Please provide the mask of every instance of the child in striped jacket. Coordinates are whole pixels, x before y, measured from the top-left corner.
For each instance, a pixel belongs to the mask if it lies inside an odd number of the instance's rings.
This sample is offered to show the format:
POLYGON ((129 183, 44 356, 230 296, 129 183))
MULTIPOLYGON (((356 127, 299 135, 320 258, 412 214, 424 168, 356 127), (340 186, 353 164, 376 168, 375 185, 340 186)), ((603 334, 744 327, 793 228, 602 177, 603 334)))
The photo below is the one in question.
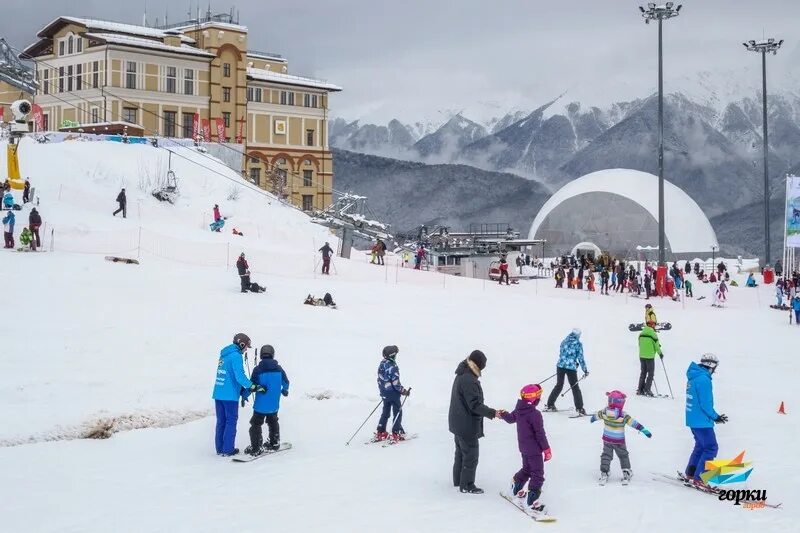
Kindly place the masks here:
POLYGON ((629 415, 623 411, 626 395, 617 390, 605 393, 608 399, 608 407, 592 415, 590 422, 602 420, 604 424, 603 439, 603 448, 600 467, 601 472, 599 483, 604 486, 609 476, 610 465, 615 452, 619 459, 623 473, 622 483, 627 485, 632 475, 630 460, 625 441, 625 425, 630 426, 642 433, 648 438, 652 437, 651 432, 629 415))

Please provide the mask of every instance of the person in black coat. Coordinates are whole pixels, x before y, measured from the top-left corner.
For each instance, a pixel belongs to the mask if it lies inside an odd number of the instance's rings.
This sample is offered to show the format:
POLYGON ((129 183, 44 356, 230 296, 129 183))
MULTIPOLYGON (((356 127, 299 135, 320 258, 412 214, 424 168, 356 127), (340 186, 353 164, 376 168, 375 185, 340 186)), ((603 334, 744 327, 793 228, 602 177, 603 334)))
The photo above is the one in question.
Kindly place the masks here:
POLYGON ((25 183, 24 181, 23 198, 23 203, 28 203, 30 200, 30 193, 31 185, 29 179, 26 178, 25 183))
POLYGON ((319 249, 322 254, 322 274, 329 275, 331 256, 333 254, 333 250, 330 246, 328 242, 325 242, 324 246, 319 249))
POLYGON ((250 277, 249 265, 245 258, 245 254, 242 252, 236 264, 238 273, 240 277, 241 283, 241 292, 244 293, 249 291, 251 286, 250 277))
POLYGON ((127 202, 125 190, 126 189, 122 188, 116 199, 117 203, 118 203, 119 207, 113 214, 115 216, 121 211, 123 215, 123 218, 126 218, 126 208, 127 202))
POLYGON ((448 420, 450 432, 454 434, 455 448, 455 455, 453 469, 453 483, 463 493, 482 494, 483 490, 475 486, 475 478, 479 457, 479 439, 483 437, 483 417, 493 419, 503 413, 485 405, 482 388, 478 379, 486 365, 486 356, 480 350, 474 350, 468 358, 460 363, 455 372, 456 376, 452 386, 448 420))
POLYGON ((39 247, 41 247, 41 242, 40 238, 39 229, 42 223, 41 217, 37 209, 34 207, 29 215, 29 227, 32 234, 33 245, 31 249, 35 250, 39 247))

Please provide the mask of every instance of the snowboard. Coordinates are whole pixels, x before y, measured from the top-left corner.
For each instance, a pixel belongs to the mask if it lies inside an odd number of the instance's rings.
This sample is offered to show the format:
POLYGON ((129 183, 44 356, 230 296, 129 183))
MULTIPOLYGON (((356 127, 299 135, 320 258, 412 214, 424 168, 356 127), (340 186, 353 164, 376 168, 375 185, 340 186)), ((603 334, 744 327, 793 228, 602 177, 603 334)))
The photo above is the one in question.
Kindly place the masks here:
POLYGON ((506 494, 501 491, 499 494, 504 499, 513 505, 522 512, 533 519, 538 522, 556 522, 556 518, 543 512, 538 512, 528 509, 518 500, 506 494))
POLYGON ((770 305, 770 308, 778 310, 787 311, 791 309, 791 307, 784 305, 780 306, 774 305, 770 305))
MULTIPOLYGON (((665 322, 656 324, 655 331, 665 331, 673 329, 671 323, 665 322)), ((641 331, 645 325, 643 323, 633 323, 629 324, 629 331, 641 331)))
POLYGON ((269 450, 262 453, 256 456, 251 455, 246 453, 237 455, 232 458, 232 462, 251 462, 264 457, 277 453, 288 450, 292 448, 292 443, 288 442, 282 442, 278 450, 269 450))
POLYGON ((105 256, 105 260, 116 263, 119 262, 127 264, 134 264, 138 265, 139 261, 135 259, 125 258, 113 256, 105 256))
POLYGON ((648 398, 654 398, 669 399, 670 397, 669 395, 665 394, 654 394, 651 396, 637 393, 636 395, 637 397, 648 398))

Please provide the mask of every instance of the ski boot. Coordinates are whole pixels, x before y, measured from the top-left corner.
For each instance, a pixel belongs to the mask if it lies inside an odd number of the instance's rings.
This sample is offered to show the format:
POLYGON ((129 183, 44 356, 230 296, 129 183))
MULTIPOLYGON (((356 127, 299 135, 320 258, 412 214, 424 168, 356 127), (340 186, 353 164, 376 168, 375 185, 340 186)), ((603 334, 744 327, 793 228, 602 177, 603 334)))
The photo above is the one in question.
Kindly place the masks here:
POLYGON ((510 496, 513 498, 522 498, 525 496, 525 492, 523 489, 523 483, 515 482, 517 481, 512 480, 510 491, 510 496))
POLYGON ((554 406, 556 405, 546 405, 544 409, 542 409, 546 412, 556 412, 557 410, 558 409, 554 406))
POLYGON ((624 485, 628 485, 630 480, 631 479, 633 474, 631 469, 623 469, 623 473, 622 484, 624 485))
POLYGON ((479 494, 483 494, 484 490, 478 487, 473 484, 472 484, 465 487, 460 487, 460 493, 479 494))
POLYGON ((598 482, 600 486, 605 486, 609 478, 609 476, 608 472, 601 472, 598 482))
POLYGON ((535 515, 540 514, 545 514, 545 506, 540 502, 539 498, 541 494, 541 490, 535 490, 533 491, 529 491, 527 495, 527 507, 530 513, 535 515))
POLYGON ((576 410, 578 414, 582 416, 586 416, 586 412, 584 408, 581 408, 576 410))
POLYGON ((239 454, 239 449, 235 447, 231 453, 220 453, 219 455, 223 457, 229 457, 234 456, 239 454))
POLYGON ((373 438, 373 442, 377 442, 386 440, 390 437, 389 436, 388 432, 384 431, 376 431, 376 432, 373 438))
POLYGON ((280 443, 279 439, 274 441, 270 442, 270 444, 264 447, 269 451, 278 451, 280 448, 280 443))
POLYGON ((406 439, 405 434, 405 433, 401 431, 402 432, 393 432, 389 438, 394 442, 404 441, 406 439))
POLYGON ((260 445, 254 448, 250 445, 248 445, 244 450, 244 454, 252 455, 253 456, 257 456, 264 452, 264 446, 260 445))

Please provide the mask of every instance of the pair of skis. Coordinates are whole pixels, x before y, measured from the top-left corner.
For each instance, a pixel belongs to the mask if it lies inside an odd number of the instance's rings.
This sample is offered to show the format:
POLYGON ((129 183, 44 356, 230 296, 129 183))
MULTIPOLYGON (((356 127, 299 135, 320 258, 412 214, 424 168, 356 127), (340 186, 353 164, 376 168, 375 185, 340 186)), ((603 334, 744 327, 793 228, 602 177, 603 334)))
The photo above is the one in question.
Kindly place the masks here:
POLYGON ((418 434, 413 433, 411 434, 405 434, 403 439, 393 439, 389 438, 380 440, 373 438, 369 440, 364 443, 366 445, 372 444, 381 443, 381 447, 385 447, 384 448, 392 446, 411 440, 418 438, 418 434))
MULTIPOLYGON (((660 473, 652 473, 654 480, 678 486, 681 486, 695 490, 699 492, 716 496, 720 495, 720 489, 709 486, 702 486, 694 483, 681 472, 677 472, 677 475, 671 475, 660 473)), ((772 504, 765 501, 763 502, 757 502, 767 508, 778 509, 782 508, 782 503, 772 504)))

